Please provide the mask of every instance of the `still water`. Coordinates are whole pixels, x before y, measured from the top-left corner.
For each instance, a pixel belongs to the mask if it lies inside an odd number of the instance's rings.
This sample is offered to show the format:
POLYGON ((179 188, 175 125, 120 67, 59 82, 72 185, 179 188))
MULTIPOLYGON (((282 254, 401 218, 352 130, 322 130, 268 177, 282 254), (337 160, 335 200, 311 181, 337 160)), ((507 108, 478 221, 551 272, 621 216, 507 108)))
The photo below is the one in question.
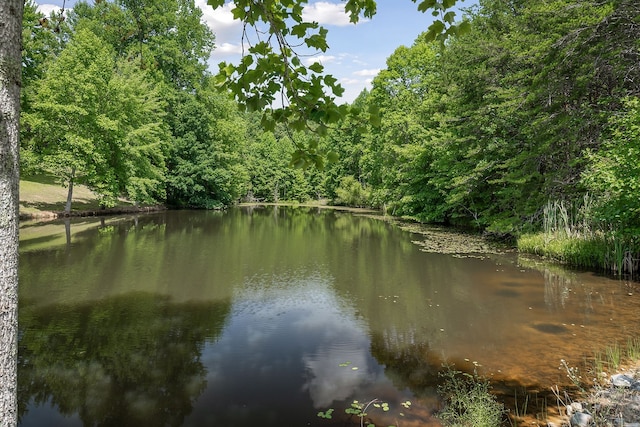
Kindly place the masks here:
POLYGON ((413 243, 429 239, 377 219, 337 211, 306 208, 261 207, 232 209, 226 212, 169 212, 133 217, 22 224, 21 231, 20 280, 19 390, 20 426, 310 426, 359 425, 359 418, 347 419, 344 411, 354 400, 386 402, 390 409, 373 408, 367 412, 375 425, 439 426, 433 414, 442 406, 437 395, 438 373, 446 363, 466 372, 477 371, 505 389, 548 390, 553 384, 568 385, 565 371, 559 369, 561 358, 576 366, 607 346, 640 336, 639 297, 630 284, 521 259, 513 251, 473 254, 424 252, 424 245, 413 243), (334 408, 333 419, 319 418, 318 413, 334 408))

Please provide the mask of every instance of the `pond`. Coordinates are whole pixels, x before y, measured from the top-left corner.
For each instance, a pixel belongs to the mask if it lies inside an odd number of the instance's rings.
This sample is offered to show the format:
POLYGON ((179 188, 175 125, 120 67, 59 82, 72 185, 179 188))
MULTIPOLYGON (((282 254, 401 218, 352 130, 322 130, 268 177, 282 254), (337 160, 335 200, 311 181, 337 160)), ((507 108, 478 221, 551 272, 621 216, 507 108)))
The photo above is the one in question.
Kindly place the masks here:
POLYGON ((45 223, 26 223, 21 226, 20 263, 19 401, 21 426, 308 426, 359 425, 358 418, 347 419, 344 410, 355 400, 388 404, 366 412, 377 426, 438 426, 434 413, 442 406, 436 390, 444 364, 488 377, 508 396, 516 390, 548 390, 552 385, 569 386, 566 370, 560 369, 561 358, 574 367, 608 346, 640 335, 639 297, 628 283, 521 259, 512 251, 475 249, 471 236, 457 235, 464 248, 432 252, 442 234, 416 234, 374 217, 318 208, 248 207, 219 212, 201 211, 172 211, 131 217, 78 219, 45 223), (332 420, 317 416, 334 408, 332 420))

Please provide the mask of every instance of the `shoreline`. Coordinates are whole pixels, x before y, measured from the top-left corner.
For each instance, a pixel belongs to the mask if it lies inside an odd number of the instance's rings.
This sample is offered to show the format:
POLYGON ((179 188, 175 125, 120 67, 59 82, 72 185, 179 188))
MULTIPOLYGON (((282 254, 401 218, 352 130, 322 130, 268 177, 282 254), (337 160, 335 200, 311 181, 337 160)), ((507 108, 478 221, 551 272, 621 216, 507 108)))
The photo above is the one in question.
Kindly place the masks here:
POLYGON ((161 205, 155 206, 144 206, 140 207, 130 206, 125 206, 113 208, 100 209, 72 210, 71 212, 67 213, 63 211, 41 211, 32 213, 22 212, 19 213, 19 221, 51 221, 65 218, 88 217, 94 217, 138 213, 146 213, 159 212, 168 210, 168 208, 161 205))

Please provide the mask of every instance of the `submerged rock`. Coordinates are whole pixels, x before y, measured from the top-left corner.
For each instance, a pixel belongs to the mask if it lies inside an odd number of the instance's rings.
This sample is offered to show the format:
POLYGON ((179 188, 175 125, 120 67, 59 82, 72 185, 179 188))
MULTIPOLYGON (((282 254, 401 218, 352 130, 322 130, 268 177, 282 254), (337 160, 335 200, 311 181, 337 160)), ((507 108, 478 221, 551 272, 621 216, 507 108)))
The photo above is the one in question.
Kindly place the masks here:
POLYGON ((576 412, 571 416, 570 421, 570 426, 573 427, 588 427, 593 417, 589 414, 584 412, 576 412))

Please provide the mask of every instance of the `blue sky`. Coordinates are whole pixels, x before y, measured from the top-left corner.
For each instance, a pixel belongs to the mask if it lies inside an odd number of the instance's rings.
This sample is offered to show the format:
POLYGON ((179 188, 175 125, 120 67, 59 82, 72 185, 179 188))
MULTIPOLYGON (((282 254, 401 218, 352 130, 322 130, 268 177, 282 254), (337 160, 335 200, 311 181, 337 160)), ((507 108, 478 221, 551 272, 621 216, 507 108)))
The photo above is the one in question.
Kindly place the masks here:
MULTIPOLYGON (((386 59, 401 45, 410 46, 418 35, 427 29, 433 19, 430 12, 424 13, 417 12, 417 4, 409 0, 377 0, 377 13, 371 20, 362 19, 357 25, 349 23, 343 7, 343 2, 339 0, 310 0, 304 12, 305 20, 316 21, 328 29, 328 41, 330 49, 326 52, 307 58, 309 62, 319 61, 325 66, 325 71, 335 76, 346 90, 340 102, 352 102, 364 88, 369 88, 371 81, 378 71, 386 67, 386 59)), ((232 19, 230 1, 224 7, 214 10, 206 4, 206 0, 194 0, 203 11, 203 19, 216 35, 216 47, 210 59, 211 72, 216 72, 220 61, 237 63, 241 56, 241 43, 242 27, 241 23, 232 19)), ((36 0, 43 12, 48 13, 51 9, 62 5, 62 0, 36 0)), ((458 3, 460 7, 469 7, 478 0, 465 0, 458 3)), ((66 0, 66 8, 72 7, 76 0, 66 0)))

